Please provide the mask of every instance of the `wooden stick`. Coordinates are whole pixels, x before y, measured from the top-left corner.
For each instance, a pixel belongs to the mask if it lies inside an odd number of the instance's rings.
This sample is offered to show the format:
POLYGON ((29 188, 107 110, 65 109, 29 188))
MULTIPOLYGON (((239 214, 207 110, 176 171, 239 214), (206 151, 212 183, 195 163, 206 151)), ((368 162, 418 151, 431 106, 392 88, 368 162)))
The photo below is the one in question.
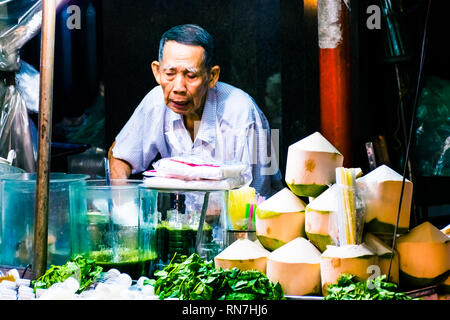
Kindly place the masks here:
POLYGON ((40 64, 40 80, 39 113, 38 157, 37 170, 36 192, 34 220, 34 248, 33 271, 35 277, 37 278, 45 273, 47 265, 48 227, 49 191, 50 158, 51 146, 52 118, 53 84, 55 27, 56 11, 55 0, 42 0, 42 7, 41 51, 40 64))

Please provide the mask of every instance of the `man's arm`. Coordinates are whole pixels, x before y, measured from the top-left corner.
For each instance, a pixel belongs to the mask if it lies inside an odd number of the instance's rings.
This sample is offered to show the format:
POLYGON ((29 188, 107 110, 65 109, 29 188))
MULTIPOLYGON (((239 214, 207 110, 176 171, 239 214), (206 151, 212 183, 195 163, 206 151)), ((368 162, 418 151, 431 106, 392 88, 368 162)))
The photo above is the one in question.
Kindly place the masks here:
POLYGON ((111 179, 127 179, 131 174, 131 165, 127 162, 123 160, 114 157, 113 154, 112 150, 116 142, 117 141, 114 141, 108 152, 108 156, 110 167, 110 173, 111 179))

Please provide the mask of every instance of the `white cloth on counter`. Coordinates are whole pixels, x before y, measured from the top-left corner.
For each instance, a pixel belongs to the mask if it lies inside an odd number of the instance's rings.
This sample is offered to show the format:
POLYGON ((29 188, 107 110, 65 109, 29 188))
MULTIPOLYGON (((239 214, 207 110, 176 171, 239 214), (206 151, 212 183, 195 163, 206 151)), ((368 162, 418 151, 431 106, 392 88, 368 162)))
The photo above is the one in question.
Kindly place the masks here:
POLYGON ((144 172, 144 185, 155 188, 174 189, 205 190, 228 190, 241 187, 244 185, 249 185, 252 179, 249 165, 234 161, 233 162, 221 163, 212 159, 207 160, 201 159, 194 154, 161 159, 153 164, 154 170, 148 170, 144 172))
POLYGON ((185 180, 172 178, 162 177, 145 177, 143 181, 144 186, 152 188, 161 189, 168 189, 199 190, 203 191, 208 190, 228 190, 238 188, 242 186, 244 181, 242 177, 232 178, 228 178, 220 180, 209 180, 205 179, 195 180, 185 180))
POLYGON ((244 179, 250 183, 251 179, 251 174, 249 171, 249 166, 239 162, 222 163, 212 160, 207 161, 193 156, 188 156, 186 157, 179 157, 163 158, 156 162, 153 166, 155 170, 149 170, 144 172, 144 176, 159 176, 172 177, 187 180, 197 180, 201 179, 218 180, 229 178, 237 178, 245 175, 244 179))

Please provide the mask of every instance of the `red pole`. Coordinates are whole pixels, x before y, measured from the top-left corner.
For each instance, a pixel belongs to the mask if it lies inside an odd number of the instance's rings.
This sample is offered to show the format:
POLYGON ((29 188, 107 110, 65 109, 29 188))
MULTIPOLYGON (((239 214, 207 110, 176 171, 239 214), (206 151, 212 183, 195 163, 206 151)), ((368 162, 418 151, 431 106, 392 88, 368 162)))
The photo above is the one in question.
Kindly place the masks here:
POLYGON ((319 58, 320 82, 321 133, 328 140, 344 155, 344 167, 351 167, 352 157, 350 111, 350 72, 349 29, 349 10, 343 0, 318 0, 319 58))

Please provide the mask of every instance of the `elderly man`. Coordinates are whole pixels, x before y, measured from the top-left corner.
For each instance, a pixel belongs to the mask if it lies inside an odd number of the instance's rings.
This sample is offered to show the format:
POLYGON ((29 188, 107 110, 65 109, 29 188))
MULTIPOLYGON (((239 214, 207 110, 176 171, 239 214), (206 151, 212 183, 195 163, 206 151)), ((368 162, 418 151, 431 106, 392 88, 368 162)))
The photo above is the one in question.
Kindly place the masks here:
POLYGON ((252 185, 260 195, 268 197, 281 187, 281 175, 278 167, 274 149, 271 145, 270 130, 267 119, 251 97, 240 89, 218 81, 221 67, 213 64, 213 54, 214 46, 212 37, 207 31, 196 25, 181 25, 172 28, 163 34, 159 48, 159 61, 152 62, 152 70, 158 85, 147 94, 116 138, 110 149, 109 155, 112 178, 126 178, 133 174, 146 171, 158 154, 163 158, 187 154, 195 154, 204 158, 225 161, 237 160, 252 165, 252 185))

